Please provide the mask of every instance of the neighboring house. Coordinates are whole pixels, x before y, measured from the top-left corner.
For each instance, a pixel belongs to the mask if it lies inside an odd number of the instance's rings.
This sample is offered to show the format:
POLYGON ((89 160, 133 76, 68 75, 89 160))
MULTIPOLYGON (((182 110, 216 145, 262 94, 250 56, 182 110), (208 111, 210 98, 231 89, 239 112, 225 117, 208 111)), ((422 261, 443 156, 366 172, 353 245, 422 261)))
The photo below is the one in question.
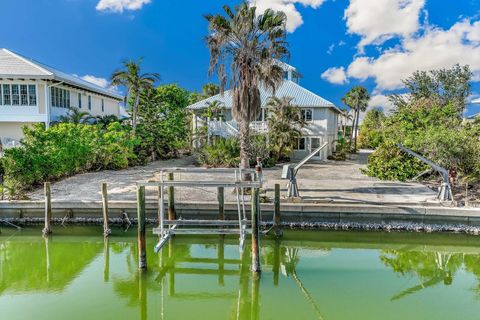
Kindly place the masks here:
POLYGON ((68 114, 69 108, 76 108, 90 113, 94 116, 113 114, 120 117, 120 102, 123 98, 121 95, 69 74, 60 71, 22 56, 6 49, 0 49, 0 140, 4 147, 15 146, 23 136, 22 127, 34 123, 44 123, 47 127, 53 122, 57 121, 60 116, 68 114))
MULTIPOLYGON (((278 88, 275 94, 276 97, 289 97, 293 98, 292 103, 299 106, 302 110, 303 117, 307 121, 307 125, 303 130, 303 136, 298 140, 292 158, 299 159, 304 157, 320 146, 325 142, 328 142, 328 148, 324 149, 315 159, 320 160, 326 159, 333 152, 338 135, 338 122, 341 111, 332 103, 304 88, 299 85, 299 74, 295 68, 282 62, 280 65, 284 68, 285 74, 285 78, 282 85, 278 88)), ((232 104, 232 95, 230 91, 226 91, 223 95, 216 95, 198 102, 187 107, 194 112, 193 127, 194 131, 205 124, 206 120, 199 115, 214 101, 219 101, 225 106, 226 112, 224 121, 210 121, 208 125, 209 135, 230 136, 238 134, 238 125, 232 118, 231 110, 232 104)), ((259 132, 265 132, 268 130, 267 123, 268 114, 265 106, 272 95, 271 91, 261 87, 261 101, 262 111, 257 121, 251 122, 251 130, 259 132)))

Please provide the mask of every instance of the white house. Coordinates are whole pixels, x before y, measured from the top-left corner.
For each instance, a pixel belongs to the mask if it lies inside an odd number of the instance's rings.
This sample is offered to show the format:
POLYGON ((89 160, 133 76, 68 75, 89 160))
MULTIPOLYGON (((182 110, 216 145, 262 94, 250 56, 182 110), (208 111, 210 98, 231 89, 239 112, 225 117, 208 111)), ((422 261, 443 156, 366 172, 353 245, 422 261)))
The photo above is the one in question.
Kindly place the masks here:
MULTIPOLYGON (((328 148, 324 149, 315 159, 320 160, 326 159, 327 156, 332 154, 336 140, 338 136, 338 122, 340 111, 333 103, 315 94, 299 85, 299 74, 295 68, 287 64, 281 63, 285 71, 285 78, 282 85, 276 91, 275 96, 280 98, 283 97, 289 97, 293 98, 292 103, 299 106, 302 110, 303 115, 308 124, 303 130, 303 135, 298 141, 292 157, 296 159, 302 158, 309 154, 325 142, 328 142, 328 148)), ((214 101, 219 101, 225 106, 226 110, 225 121, 211 121, 208 126, 210 134, 223 136, 236 135, 238 132, 238 125, 232 118, 231 110, 232 104, 232 95, 230 91, 226 91, 223 95, 216 95, 198 102, 187 107, 194 111, 193 130, 204 124, 204 120, 199 116, 200 111, 208 107, 208 104, 214 101)), ((270 91, 261 87, 261 101, 262 111, 258 120, 251 123, 251 129, 258 132, 267 132, 267 121, 266 105, 269 99, 272 95, 270 91)))
POLYGON ((124 97, 119 94, 86 81, 77 77, 60 71, 25 57, 6 49, 0 49, 0 139, 4 147, 13 146, 23 137, 22 127, 34 123, 45 123, 47 128, 51 122, 58 120, 61 115, 66 115, 71 107, 77 108, 88 112, 94 116, 113 114, 120 117, 120 103, 124 97))

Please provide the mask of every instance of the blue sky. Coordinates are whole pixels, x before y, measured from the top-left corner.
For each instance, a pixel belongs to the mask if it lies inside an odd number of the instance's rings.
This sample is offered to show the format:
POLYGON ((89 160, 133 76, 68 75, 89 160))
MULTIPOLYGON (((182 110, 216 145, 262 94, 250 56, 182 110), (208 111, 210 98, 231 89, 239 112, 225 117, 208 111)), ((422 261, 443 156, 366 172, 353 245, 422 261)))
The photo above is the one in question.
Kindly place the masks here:
MULTIPOLYGON (((289 62, 303 74, 302 85, 341 107, 340 97, 353 85, 364 84, 372 93, 371 107, 389 108, 386 95, 401 90, 401 80, 415 70, 448 67, 456 63, 469 64, 475 73, 471 100, 480 98, 480 0, 251 0, 260 10, 270 7, 287 12, 291 58, 289 62)), ((189 90, 200 90, 202 85, 217 80, 207 76, 209 54, 203 40, 208 30, 203 14, 220 12, 223 4, 235 5, 238 1, 214 0, 2 0, 0 15, 0 47, 5 47, 66 72, 83 76, 102 85, 107 85, 106 80, 124 59, 144 57, 144 71, 160 72, 163 84, 175 82, 189 90)), ((468 113, 480 112, 480 105, 470 105, 468 113)))

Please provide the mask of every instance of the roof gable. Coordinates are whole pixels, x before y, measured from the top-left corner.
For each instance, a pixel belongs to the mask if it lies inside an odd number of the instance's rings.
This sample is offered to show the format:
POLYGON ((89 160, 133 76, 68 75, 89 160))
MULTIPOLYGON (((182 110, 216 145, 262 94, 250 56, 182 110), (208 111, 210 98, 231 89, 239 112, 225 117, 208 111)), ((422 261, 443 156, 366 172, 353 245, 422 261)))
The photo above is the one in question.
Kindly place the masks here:
POLYGON ((109 89, 104 88, 75 76, 61 71, 13 52, 6 49, 0 49, 0 77, 25 77, 38 78, 44 80, 57 80, 81 88, 85 90, 104 95, 114 98, 118 100, 122 100, 123 96, 109 89))
MULTIPOLYGON (((338 111, 338 108, 331 102, 315 94, 292 81, 288 80, 284 80, 281 86, 276 90, 275 95, 277 97, 289 97, 293 98, 292 103, 301 107, 321 107, 332 108, 338 111)), ((200 101, 187 107, 193 110, 206 108, 208 104, 214 101, 219 101, 224 104, 226 108, 232 108, 232 94, 230 90, 227 90, 223 95, 219 94, 200 101)), ((262 107, 265 107, 270 97, 273 97, 272 91, 262 87, 260 89, 262 107)))

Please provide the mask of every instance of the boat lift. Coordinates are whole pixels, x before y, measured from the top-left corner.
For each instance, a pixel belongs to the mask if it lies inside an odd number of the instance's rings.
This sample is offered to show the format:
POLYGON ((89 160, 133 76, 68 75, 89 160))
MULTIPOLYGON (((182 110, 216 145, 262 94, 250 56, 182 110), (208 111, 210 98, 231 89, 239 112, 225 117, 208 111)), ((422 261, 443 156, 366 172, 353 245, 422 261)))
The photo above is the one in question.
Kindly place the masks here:
POLYGON ((453 196, 449 179, 449 171, 446 169, 436 164, 420 155, 398 143, 397 142, 396 146, 405 152, 417 158, 428 165, 437 172, 441 175, 443 180, 438 190, 437 196, 436 198, 441 201, 453 201, 453 196))
POLYGON ((287 198, 296 198, 300 197, 300 195, 296 178, 297 173, 300 168, 312 158, 317 154, 325 147, 329 144, 326 142, 308 155, 296 165, 288 164, 283 166, 282 174, 281 179, 289 179, 287 187, 287 198))
MULTIPOLYGON (((159 235, 160 239, 158 243, 155 247, 155 252, 159 252, 172 236, 176 234, 205 234, 212 235, 239 234, 240 247, 240 252, 243 252, 244 244, 247 234, 252 234, 252 222, 248 220, 246 214, 244 189, 260 189, 262 186, 262 181, 255 172, 255 169, 209 169, 187 168, 173 168, 162 171, 159 181, 136 183, 148 187, 158 187, 159 193, 159 198, 158 202, 159 210, 159 226, 153 230, 153 233, 159 235), (203 188, 218 188, 218 187, 234 189, 236 194, 236 202, 237 206, 238 220, 211 220, 191 219, 187 220, 181 219, 169 220, 166 218, 165 201, 165 188, 170 187, 203 188), (233 173, 234 177, 233 181, 197 180, 164 180, 164 172, 180 172, 187 173, 191 176, 195 173, 220 173, 223 177, 227 174, 233 173), (244 174, 248 174, 252 177, 250 181, 241 180, 244 174)), ((257 210, 260 210, 260 205, 256 204, 257 210)))

